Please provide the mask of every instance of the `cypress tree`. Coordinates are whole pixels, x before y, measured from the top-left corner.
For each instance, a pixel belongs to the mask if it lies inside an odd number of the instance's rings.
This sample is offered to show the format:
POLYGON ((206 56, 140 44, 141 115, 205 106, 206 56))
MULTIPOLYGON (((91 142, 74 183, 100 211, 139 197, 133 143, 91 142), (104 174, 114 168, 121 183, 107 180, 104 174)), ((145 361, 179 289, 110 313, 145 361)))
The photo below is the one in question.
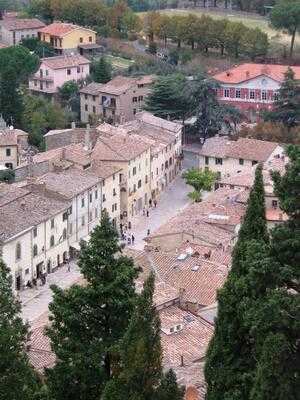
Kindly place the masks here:
POLYGON ((93 63, 91 69, 91 73, 92 77, 95 82, 102 83, 104 84, 108 82, 112 79, 112 68, 110 63, 108 63, 104 57, 101 57, 100 60, 93 63))
POLYGON ((32 399, 35 393, 38 389, 38 383, 37 378, 29 362, 26 352, 26 344, 28 337, 28 328, 23 322, 21 318, 21 308, 20 304, 14 297, 12 290, 12 279, 9 270, 1 259, 0 261, 0 399, 27 400, 32 399))
POLYGON ((232 269, 224 286, 218 293, 218 317, 216 323, 214 335, 208 349, 205 370, 205 375, 207 383, 207 400, 249 400, 253 379, 253 369, 255 365, 255 359, 253 358, 252 345, 249 341, 249 329, 244 320, 245 309, 251 304, 253 299, 259 298, 266 292, 266 277, 271 269, 271 265, 267 258, 268 252, 268 237, 265 217, 263 180, 262 175, 262 169, 259 165, 256 170, 255 179, 249 198, 246 212, 233 253, 232 269))
POLYGON ((47 373, 50 392, 55 399, 85 399, 99 399, 104 385, 110 378, 112 371, 113 346, 121 339, 128 325, 134 306, 136 298, 134 281, 137 273, 132 260, 121 255, 118 243, 118 234, 109 219, 107 213, 103 213, 101 224, 94 229, 88 244, 83 246, 79 260, 79 267, 88 284, 81 286, 76 285, 64 291, 58 288, 53 287, 54 295, 53 301, 50 307, 52 324, 48 331, 52 348, 56 354, 58 360, 56 366, 47 373))
POLYGON ((175 373, 171 370, 165 374, 162 373, 162 351, 160 337, 160 322, 158 314, 153 304, 154 282, 154 274, 151 274, 147 281, 145 282, 143 291, 139 297, 136 308, 124 337, 120 345, 120 368, 116 373, 114 377, 106 386, 102 400, 183 400, 184 391, 177 384, 175 373))
POLYGON ((177 383, 176 375, 172 369, 170 369, 164 374, 159 387, 157 395, 157 400, 183 400, 185 391, 183 387, 179 387, 177 383))

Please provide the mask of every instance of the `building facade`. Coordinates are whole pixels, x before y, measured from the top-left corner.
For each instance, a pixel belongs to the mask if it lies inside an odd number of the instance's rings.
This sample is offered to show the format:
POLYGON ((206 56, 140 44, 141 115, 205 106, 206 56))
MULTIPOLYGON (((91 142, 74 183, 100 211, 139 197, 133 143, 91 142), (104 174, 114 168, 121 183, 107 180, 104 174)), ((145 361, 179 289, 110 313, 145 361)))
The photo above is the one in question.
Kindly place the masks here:
POLYGON ((45 27, 45 24, 41 21, 35 18, 33 19, 26 19, 8 18, 3 19, 0 24, 1 32, 1 36, 0 41, 5 44, 10 46, 11 45, 16 45, 20 43, 23 39, 36 38, 38 37, 38 33, 39 29, 45 27))
POLYGON ((200 150, 198 155, 199 159, 199 169, 208 169, 217 173, 219 179, 232 176, 244 172, 251 172, 254 165, 267 162, 275 157, 279 158, 282 156, 284 149, 278 143, 263 141, 252 139, 241 138, 236 141, 229 140, 224 137, 214 137, 206 140, 206 141, 200 150))
POLYGON ((87 45, 96 44, 96 32, 90 29, 69 23, 59 22, 55 22, 39 30, 39 36, 40 40, 49 43, 55 49, 58 54, 70 54, 78 51, 78 46, 82 46, 87 45))
POLYGON ((29 80, 29 89, 34 92, 44 93, 50 95, 56 93, 61 86, 68 81, 77 81, 85 79, 90 74, 90 61, 79 55, 70 55, 66 56, 59 56, 41 59, 41 63, 39 69, 29 80))
POLYGON ((121 76, 117 76, 105 84, 101 84, 93 82, 80 90, 81 116, 81 121, 86 123, 95 118, 107 120, 110 123, 124 123, 133 120, 137 112, 142 110, 146 96, 150 93, 151 87, 154 81, 154 77, 149 75, 138 78, 125 77, 121 76))
MULTIPOLYGON (((284 76, 289 66, 279 65, 251 64, 243 64, 213 76, 216 81, 220 83, 220 87, 217 92, 218 98, 220 101, 231 105, 240 109, 248 121, 254 122, 258 121, 261 110, 271 110, 274 102, 278 96, 278 92, 284 79, 284 76)), ((300 67, 292 66, 296 79, 300 79, 300 67)))

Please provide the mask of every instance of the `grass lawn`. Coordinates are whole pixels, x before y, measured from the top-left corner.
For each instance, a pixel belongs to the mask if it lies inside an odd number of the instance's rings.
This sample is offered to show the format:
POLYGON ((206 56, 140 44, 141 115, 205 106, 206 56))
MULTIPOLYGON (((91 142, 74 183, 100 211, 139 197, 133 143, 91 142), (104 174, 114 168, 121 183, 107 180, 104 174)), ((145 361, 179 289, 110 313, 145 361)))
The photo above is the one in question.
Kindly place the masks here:
POLYGON ((106 55, 105 57, 107 61, 111 63, 112 67, 115 69, 126 69, 131 65, 135 62, 134 61, 120 57, 110 55, 106 55))

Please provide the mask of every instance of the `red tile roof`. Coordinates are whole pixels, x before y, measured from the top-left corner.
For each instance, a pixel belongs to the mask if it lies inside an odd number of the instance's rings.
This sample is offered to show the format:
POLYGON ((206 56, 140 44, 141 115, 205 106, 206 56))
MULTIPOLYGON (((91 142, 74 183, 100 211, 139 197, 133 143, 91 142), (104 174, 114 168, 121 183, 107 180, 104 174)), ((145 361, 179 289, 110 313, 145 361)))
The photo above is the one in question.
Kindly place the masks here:
MULTIPOLYGON (((246 63, 233 68, 228 70, 217 74, 213 76, 214 79, 222 83, 235 84, 250 80, 262 75, 264 75, 279 82, 282 82, 284 78, 284 74, 287 70, 289 66, 283 65, 259 64, 246 63)), ((291 68, 294 70, 296 79, 300 79, 300 66, 292 66, 291 68)))
POLYGON ((7 18, 9 19, 5 19, 2 23, 2 25, 6 30, 13 31, 19 30, 34 29, 39 29, 45 27, 45 24, 41 21, 37 19, 21 19, 7 18))
POLYGON ((61 69, 83 65, 90 64, 90 61, 80 55, 76 54, 77 55, 70 55, 58 56, 46 58, 41 59, 41 63, 46 65, 50 68, 55 70, 56 69, 61 69))
POLYGON ((62 37, 71 32, 78 29, 89 30, 93 32, 95 32, 87 28, 76 25, 69 23, 57 22, 55 22, 51 24, 47 26, 46 26, 38 32, 48 34, 53 36, 62 37))

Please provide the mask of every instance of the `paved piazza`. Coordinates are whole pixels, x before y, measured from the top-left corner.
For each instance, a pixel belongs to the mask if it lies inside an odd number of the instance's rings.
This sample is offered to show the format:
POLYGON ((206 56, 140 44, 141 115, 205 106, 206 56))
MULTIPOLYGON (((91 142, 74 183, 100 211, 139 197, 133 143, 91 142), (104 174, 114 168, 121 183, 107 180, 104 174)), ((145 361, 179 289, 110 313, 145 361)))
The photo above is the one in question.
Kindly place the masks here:
MULTIPOLYGON (((135 237, 135 243, 133 247, 137 249, 142 249, 145 243, 143 240, 147 234, 148 229, 152 232, 187 206, 189 202, 187 195, 191 188, 187 186, 181 177, 177 177, 162 194, 159 199, 156 208, 153 207, 149 209, 149 217, 142 215, 133 219, 131 232, 135 237)), ((54 273, 47 276, 47 281, 44 286, 40 286, 36 289, 26 289, 20 293, 20 299, 22 303, 22 318, 30 324, 47 311, 48 305, 52 299, 52 293, 50 286, 55 284, 62 288, 66 288, 73 284, 80 279, 80 273, 78 268, 73 261, 69 272, 66 265, 54 273)))

